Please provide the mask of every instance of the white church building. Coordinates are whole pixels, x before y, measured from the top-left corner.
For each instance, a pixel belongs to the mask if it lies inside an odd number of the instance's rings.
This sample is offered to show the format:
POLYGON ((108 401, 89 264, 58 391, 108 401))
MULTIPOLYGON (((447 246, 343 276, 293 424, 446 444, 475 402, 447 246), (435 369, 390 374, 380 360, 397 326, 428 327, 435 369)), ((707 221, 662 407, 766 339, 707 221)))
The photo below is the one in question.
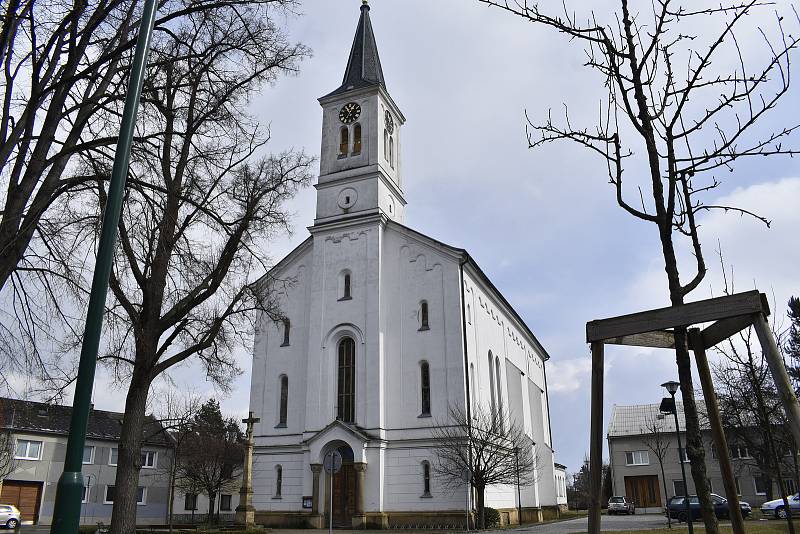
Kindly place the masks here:
POLYGON ((486 504, 499 510, 505 523, 532 520, 558 505, 554 468, 545 365, 549 356, 529 328, 465 250, 445 244, 406 226, 401 153, 405 117, 387 92, 366 2, 363 3, 342 86, 318 100, 323 108, 322 143, 315 218, 308 238, 273 268, 261 281, 277 291, 285 322, 261 321, 255 334, 250 409, 262 420, 254 426, 253 501, 259 525, 326 527, 331 509, 335 526, 389 528, 412 525, 463 526, 468 485, 454 491, 435 476, 436 448, 430 427, 447 422, 450 405, 462 409, 507 410, 521 424, 532 441, 539 467, 535 483, 519 488, 508 486, 487 488, 486 504), (322 465, 327 452, 338 449, 345 462, 331 482, 322 465))

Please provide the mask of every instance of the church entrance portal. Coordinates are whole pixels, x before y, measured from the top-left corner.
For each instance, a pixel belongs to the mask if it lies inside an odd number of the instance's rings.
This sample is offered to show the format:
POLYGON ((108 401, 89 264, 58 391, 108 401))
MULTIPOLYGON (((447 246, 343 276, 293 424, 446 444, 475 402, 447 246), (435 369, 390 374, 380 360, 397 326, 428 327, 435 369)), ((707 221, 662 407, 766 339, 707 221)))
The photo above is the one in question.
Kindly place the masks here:
MULTIPOLYGON (((333 497, 332 501, 333 511, 333 526, 341 528, 352 528, 352 521, 353 517, 356 512, 356 472, 354 466, 354 457, 352 449, 348 446, 342 446, 337 449, 342 456, 342 466, 339 472, 333 476, 333 497)), ((330 507, 330 500, 328 504, 330 507)))

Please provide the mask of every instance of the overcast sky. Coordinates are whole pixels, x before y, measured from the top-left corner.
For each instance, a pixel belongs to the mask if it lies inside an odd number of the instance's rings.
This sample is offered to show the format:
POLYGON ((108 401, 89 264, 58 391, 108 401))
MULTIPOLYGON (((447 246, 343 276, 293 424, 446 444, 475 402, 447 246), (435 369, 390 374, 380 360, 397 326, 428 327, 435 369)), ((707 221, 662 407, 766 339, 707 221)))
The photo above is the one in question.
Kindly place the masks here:
MULTIPOLYGON (((371 0, 371 15, 388 90, 408 120, 404 128, 403 164, 408 226, 452 245, 466 248, 515 307, 551 355, 548 367, 553 437, 557 460, 575 471, 588 450, 590 361, 584 333, 586 321, 668 305, 665 274, 655 227, 630 217, 617 207, 601 160, 568 143, 530 150, 525 135, 525 111, 536 120, 568 103, 573 121, 592 126, 602 93, 602 80, 584 69, 585 54, 562 36, 470 0, 371 0)), ((734 266, 737 291, 756 287, 776 297, 778 313, 783 314, 788 296, 799 293, 800 248, 796 236, 800 221, 800 160, 760 158, 719 175, 724 185, 704 198, 709 203, 728 203, 763 213, 773 221, 771 230, 756 221, 720 213, 702 215, 702 237, 712 273, 690 300, 720 294, 719 269, 714 253, 719 241, 727 264, 734 266)), ((340 86, 359 12, 360 0, 306 0, 299 18, 282 19, 293 37, 315 51, 298 76, 281 80, 252 99, 252 109, 272 131, 272 149, 301 148, 316 156, 320 152, 321 110, 315 99, 340 86)), ((678 376, 670 351, 607 348, 605 423, 614 404, 658 402, 663 393, 658 384, 678 376)), ((268 253, 276 261, 307 237, 314 215, 315 192, 311 187, 293 200, 295 234, 275 243, 268 253)), ((244 372, 222 407, 229 412, 246 415, 250 380, 249 348, 242 351, 241 362, 244 372)), ((108 409, 122 409, 125 394, 100 385, 96 393, 96 406, 108 409)), ((785 125, 785 117, 800 117, 796 90, 770 122, 785 125)), ((175 381, 204 394, 214 394, 195 372, 185 371, 175 381)), ((607 1, 588 0, 569 2, 576 12, 587 13, 590 5, 601 13, 607 1)), ((749 33, 742 38, 746 54, 759 55, 763 50, 749 33)))

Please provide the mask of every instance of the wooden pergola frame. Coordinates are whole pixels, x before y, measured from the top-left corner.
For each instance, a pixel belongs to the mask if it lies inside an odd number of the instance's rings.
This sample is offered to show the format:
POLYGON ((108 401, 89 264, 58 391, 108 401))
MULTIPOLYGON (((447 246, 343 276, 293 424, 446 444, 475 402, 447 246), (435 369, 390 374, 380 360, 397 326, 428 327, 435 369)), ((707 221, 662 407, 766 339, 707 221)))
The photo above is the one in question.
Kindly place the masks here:
POLYGON ((688 348, 694 352, 713 440, 717 453, 729 506, 734 534, 745 534, 731 462, 706 354, 707 350, 748 327, 754 327, 785 410, 794 439, 800 444, 800 407, 767 320, 770 312, 766 295, 755 290, 674 306, 588 322, 586 326, 586 340, 591 344, 592 362, 590 443, 590 501, 588 534, 600 534, 602 458, 604 345, 622 345, 675 349, 674 328, 688 327, 688 348), (691 325, 713 323, 702 330, 691 325))

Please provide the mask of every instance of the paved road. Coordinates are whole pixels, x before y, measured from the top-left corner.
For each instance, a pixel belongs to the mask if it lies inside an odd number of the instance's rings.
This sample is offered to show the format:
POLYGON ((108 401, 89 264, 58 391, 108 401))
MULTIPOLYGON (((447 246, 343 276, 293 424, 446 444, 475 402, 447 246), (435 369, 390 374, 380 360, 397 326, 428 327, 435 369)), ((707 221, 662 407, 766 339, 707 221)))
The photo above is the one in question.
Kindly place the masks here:
MULTIPOLYGON (((606 531, 644 530, 664 528, 668 525, 664 515, 654 514, 629 516, 602 516, 601 523, 601 530, 606 531)), ((536 534, 563 534, 587 532, 588 528, 588 518, 583 517, 565 521, 533 525, 514 529, 512 532, 536 534)), ((510 531, 503 531, 507 534, 510 531)))

